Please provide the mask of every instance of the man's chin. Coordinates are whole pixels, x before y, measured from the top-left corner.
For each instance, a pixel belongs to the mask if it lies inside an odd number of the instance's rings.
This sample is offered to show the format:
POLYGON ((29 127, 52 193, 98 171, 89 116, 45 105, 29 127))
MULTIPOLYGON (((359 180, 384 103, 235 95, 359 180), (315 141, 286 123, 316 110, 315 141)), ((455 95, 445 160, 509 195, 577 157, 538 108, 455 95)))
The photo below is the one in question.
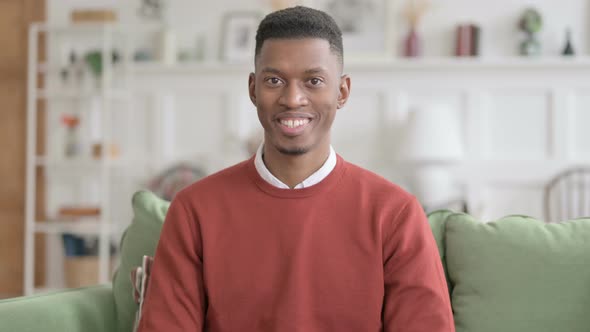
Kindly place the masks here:
POLYGON ((282 147, 278 147, 277 151, 278 150, 281 154, 292 156, 297 156, 302 155, 308 152, 310 150, 309 149, 301 147, 286 148, 282 147))

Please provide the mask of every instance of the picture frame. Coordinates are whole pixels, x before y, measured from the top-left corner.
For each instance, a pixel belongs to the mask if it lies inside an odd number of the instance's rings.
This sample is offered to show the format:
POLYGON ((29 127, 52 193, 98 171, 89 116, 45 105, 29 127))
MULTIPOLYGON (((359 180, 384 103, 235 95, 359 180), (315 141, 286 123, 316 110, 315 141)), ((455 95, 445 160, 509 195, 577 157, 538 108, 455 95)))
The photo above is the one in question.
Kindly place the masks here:
POLYGON ((237 12, 229 12, 225 14, 222 20, 221 33, 221 40, 219 52, 219 57, 222 62, 233 63, 245 63, 254 59, 255 45, 255 38, 258 26, 262 18, 262 13, 254 11, 241 11, 237 12))
POLYGON ((320 10, 324 11, 332 16, 342 31, 345 57, 352 60, 385 59, 395 56, 395 39, 393 35, 392 5, 390 0, 305 0, 304 5, 320 10))

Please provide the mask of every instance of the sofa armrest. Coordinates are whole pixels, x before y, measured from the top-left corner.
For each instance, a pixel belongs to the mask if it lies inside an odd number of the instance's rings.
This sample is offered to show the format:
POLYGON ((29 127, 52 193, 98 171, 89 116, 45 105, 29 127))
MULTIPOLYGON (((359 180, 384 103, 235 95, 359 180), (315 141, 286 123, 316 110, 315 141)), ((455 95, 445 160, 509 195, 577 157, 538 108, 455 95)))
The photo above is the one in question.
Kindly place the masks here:
POLYGON ((116 331, 116 313, 114 299, 111 285, 96 286, 69 290, 46 294, 22 297, 0 301, 0 332, 34 332, 38 331, 57 332, 109 332, 116 331))

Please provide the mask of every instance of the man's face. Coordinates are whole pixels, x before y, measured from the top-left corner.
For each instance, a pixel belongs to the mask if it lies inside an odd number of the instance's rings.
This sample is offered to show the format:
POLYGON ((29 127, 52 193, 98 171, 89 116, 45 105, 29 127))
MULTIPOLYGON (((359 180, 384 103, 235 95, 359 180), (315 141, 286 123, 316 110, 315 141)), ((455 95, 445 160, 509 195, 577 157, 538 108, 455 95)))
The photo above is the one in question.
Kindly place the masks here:
POLYGON ((317 148, 327 148, 330 143, 330 130, 337 110, 344 105, 349 95, 350 79, 346 76, 341 76, 341 65, 338 56, 330 50, 329 42, 323 39, 305 38, 301 39, 273 39, 265 40, 256 61, 256 72, 249 76, 249 91, 251 100, 257 108, 258 117, 265 131, 265 144, 284 154, 293 155, 300 155, 317 148))

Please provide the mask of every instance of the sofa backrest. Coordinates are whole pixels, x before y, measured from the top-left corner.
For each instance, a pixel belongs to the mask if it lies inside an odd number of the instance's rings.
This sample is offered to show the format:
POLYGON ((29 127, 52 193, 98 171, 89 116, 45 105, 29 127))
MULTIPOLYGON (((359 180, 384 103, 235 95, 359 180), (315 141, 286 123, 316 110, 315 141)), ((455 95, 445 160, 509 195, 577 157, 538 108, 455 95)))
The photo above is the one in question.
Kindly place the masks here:
POLYGON ((588 331, 590 324, 590 218, 549 224, 526 216, 508 216, 492 222, 483 223, 465 213, 433 213, 430 220, 436 240, 442 246, 441 255, 445 263, 457 332, 466 331, 500 331, 539 332, 560 331, 577 332, 588 331))

